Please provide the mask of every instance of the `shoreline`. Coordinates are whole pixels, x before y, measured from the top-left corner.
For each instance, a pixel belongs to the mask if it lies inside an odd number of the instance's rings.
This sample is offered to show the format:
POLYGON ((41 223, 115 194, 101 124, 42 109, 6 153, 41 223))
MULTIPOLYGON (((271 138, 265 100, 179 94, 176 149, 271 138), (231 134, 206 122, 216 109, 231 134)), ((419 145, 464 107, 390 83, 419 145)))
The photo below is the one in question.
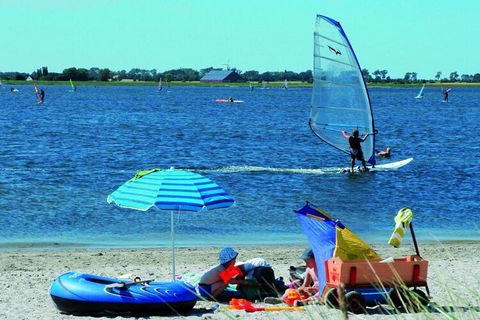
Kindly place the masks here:
MULTIPOLYGON (((55 278, 66 272, 71 271, 115 277, 128 273, 137 275, 144 279, 156 279, 156 281, 171 281, 171 261, 172 253, 170 248, 147 249, 117 248, 104 249, 82 248, 57 250, 4 251, 0 252, 0 272, 6 285, 0 298, 0 318, 15 319, 71 319, 70 315, 61 314, 55 307, 48 293, 50 286, 55 278)), ((431 244, 420 243, 420 253, 429 263, 428 281, 433 302, 445 309, 452 308, 457 311, 448 311, 449 315, 460 319, 464 314, 469 313, 469 318, 480 317, 480 269, 476 267, 480 262, 480 242, 454 242, 431 244)), ((317 318, 322 319, 341 318, 340 311, 323 306, 308 306, 305 311, 285 311, 249 313, 231 310, 221 307, 215 311, 209 310, 215 303, 199 301, 191 313, 184 316, 170 316, 169 319, 233 319, 282 319, 317 318)), ((296 266, 304 264, 299 257, 305 247, 301 245, 274 246, 233 246, 239 253, 239 261, 260 257, 272 264, 276 277, 282 277, 288 282, 288 269, 290 265, 296 266)), ((220 247, 208 247, 204 248, 176 248, 176 265, 177 275, 193 272, 199 272, 217 264, 220 247)), ((372 245, 382 258, 404 256, 414 254, 413 246, 403 242, 401 247, 396 249, 384 244, 372 245)), ((368 311, 379 319, 397 319, 399 315, 381 315, 382 311, 376 307, 368 311)), ((409 319, 425 319, 425 313, 401 315, 409 319)), ((82 319, 108 319, 96 317, 82 316, 82 319)), ((152 315, 152 319, 164 319, 152 315)), ((260 306, 265 304, 255 303, 260 306)))
MULTIPOLYGON (((459 88, 480 88, 480 83, 458 82, 429 82, 429 80, 425 80, 426 82, 411 83, 379 82, 366 83, 368 88, 421 88, 425 84, 425 88, 440 88, 444 87, 459 88)), ((175 87, 249 87, 251 85, 256 88, 261 90, 262 82, 218 82, 182 81, 173 81, 164 84, 162 88, 175 87)), ((76 88, 83 86, 158 86, 158 83, 153 81, 75 81, 76 88)), ((33 85, 34 81, 18 80, 3 80, 3 86, 12 85, 33 85)), ((297 81, 293 81, 288 83, 289 88, 312 88, 312 83, 297 81)), ((41 80, 36 82, 39 85, 61 85, 70 86, 70 81, 43 81, 41 80)), ((284 81, 266 82, 266 89, 273 88, 284 89, 284 81)))
MULTIPOLYGON (((90 250, 141 250, 170 249, 171 245, 157 245, 153 244, 149 245, 141 244, 128 246, 123 243, 117 244, 99 244, 83 242, 76 242, 46 241, 44 242, 12 242, 0 243, 0 253, 21 251, 24 252, 32 251, 36 252, 43 251, 90 250)), ((441 244, 448 245, 480 245, 480 240, 474 239, 460 239, 418 240, 420 246, 425 245, 429 246, 441 244)), ((304 244, 301 242, 291 242, 277 243, 263 243, 259 244, 237 243, 235 246, 246 248, 258 247, 259 246, 268 248, 281 246, 292 247, 300 247, 304 244)), ((175 248, 188 249, 193 249, 220 248, 220 245, 211 245, 209 242, 204 244, 186 245, 176 244, 175 248)), ((371 245, 381 247, 386 245, 386 241, 365 241, 371 245)), ((404 239, 401 246, 409 246, 414 244, 411 239, 404 239)))

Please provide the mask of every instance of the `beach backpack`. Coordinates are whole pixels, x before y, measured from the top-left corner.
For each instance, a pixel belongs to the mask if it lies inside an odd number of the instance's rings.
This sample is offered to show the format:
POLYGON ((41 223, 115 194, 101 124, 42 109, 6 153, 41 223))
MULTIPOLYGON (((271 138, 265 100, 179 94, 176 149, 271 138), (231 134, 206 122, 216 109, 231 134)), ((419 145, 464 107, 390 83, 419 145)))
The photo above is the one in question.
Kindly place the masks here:
POLYGON ((275 279, 274 270, 270 267, 256 267, 253 272, 254 286, 239 286, 239 289, 246 299, 251 301, 258 300, 262 300, 266 297, 278 297, 281 293, 285 291, 285 285, 281 279, 275 279))

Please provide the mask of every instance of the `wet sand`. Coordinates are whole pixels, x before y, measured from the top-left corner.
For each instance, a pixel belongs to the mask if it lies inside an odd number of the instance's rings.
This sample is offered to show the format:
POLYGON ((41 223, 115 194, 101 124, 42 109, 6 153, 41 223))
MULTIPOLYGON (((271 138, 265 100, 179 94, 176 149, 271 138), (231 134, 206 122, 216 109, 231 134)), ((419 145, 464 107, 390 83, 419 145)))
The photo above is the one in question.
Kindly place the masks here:
MULTIPOLYGON (((80 249, 65 248, 53 250, 10 249, 0 252, 0 273, 3 285, 0 296, 0 319, 74 319, 69 315, 61 314, 56 308, 48 293, 49 287, 54 279, 65 272, 72 271, 114 277, 127 273, 138 275, 144 279, 154 278, 159 281, 170 281, 172 277, 171 270, 171 252, 170 248, 150 249, 80 249)), ((464 319, 480 319, 480 242, 454 241, 424 244, 420 244, 421 255, 429 261, 428 281, 433 302, 443 310, 425 314, 380 315, 386 310, 380 307, 369 309, 369 314, 351 318, 417 319, 454 317, 464 319)), ((184 316, 169 316, 174 319, 228 319, 234 318, 269 319, 341 319, 340 311, 321 306, 308 306, 305 311, 283 311, 247 313, 243 311, 234 311, 221 307, 214 311, 210 310, 215 304, 211 302, 198 302, 192 312, 184 316)), ((288 281, 288 269, 290 265, 301 265, 300 255, 305 248, 298 246, 235 247, 239 252, 239 261, 262 256, 273 266, 276 277, 282 276, 288 281)), ((219 248, 177 248, 176 270, 178 274, 201 271, 216 264, 219 248)), ((414 250, 411 244, 403 244, 401 248, 395 249, 382 244, 373 245, 382 258, 397 257, 413 254, 414 250)), ((103 319, 88 316, 80 319, 103 319)))

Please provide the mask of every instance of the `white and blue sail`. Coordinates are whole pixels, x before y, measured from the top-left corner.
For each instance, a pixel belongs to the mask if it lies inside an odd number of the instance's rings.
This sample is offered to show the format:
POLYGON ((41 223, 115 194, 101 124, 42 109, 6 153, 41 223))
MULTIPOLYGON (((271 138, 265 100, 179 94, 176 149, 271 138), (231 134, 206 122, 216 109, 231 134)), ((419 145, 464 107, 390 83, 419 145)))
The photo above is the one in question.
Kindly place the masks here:
POLYGON ((349 153, 349 143, 342 135, 342 131, 346 130, 351 134, 352 130, 358 129, 361 135, 371 134, 362 145, 364 157, 371 164, 375 165, 375 132, 373 115, 368 91, 357 58, 347 37, 339 22, 325 16, 317 15, 314 37, 314 66, 313 79, 314 79, 309 123, 312 130, 318 137, 328 144, 344 152, 349 153))
POLYGON ((70 82, 71 90, 69 91, 73 92, 76 91, 76 87, 73 83, 72 79, 70 79, 69 82, 70 82))
POLYGON ((423 84, 423 85, 417 96, 414 98, 418 99, 422 99, 424 96, 423 92, 425 87, 425 84, 423 84))
POLYGON ((162 79, 160 76, 158 84, 158 91, 161 91, 163 88, 162 83, 162 79))

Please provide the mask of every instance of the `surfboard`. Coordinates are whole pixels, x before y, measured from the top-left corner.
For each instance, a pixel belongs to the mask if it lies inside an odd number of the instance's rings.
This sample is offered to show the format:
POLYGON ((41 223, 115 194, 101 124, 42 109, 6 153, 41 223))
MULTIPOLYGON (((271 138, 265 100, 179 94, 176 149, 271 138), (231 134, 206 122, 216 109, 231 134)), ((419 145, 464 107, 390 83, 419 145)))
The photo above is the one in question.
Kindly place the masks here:
POLYGON ((234 100, 232 101, 228 99, 216 99, 215 102, 222 103, 228 103, 232 102, 237 103, 242 103, 245 101, 241 100, 234 100))
MULTIPOLYGON (((408 164, 412 161, 413 161, 413 156, 412 158, 408 158, 403 160, 377 165, 375 167, 369 166, 366 167, 369 169, 367 172, 386 171, 391 171, 396 170, 408 164)), ((358 172, 362 173, 364 172, 361 167, 358 166, 354 168, 354 172, 358 172)), ((346 168, 342 168, 340 172, 345 173, 349 173, 350 171, 350 167, 346 168)))

